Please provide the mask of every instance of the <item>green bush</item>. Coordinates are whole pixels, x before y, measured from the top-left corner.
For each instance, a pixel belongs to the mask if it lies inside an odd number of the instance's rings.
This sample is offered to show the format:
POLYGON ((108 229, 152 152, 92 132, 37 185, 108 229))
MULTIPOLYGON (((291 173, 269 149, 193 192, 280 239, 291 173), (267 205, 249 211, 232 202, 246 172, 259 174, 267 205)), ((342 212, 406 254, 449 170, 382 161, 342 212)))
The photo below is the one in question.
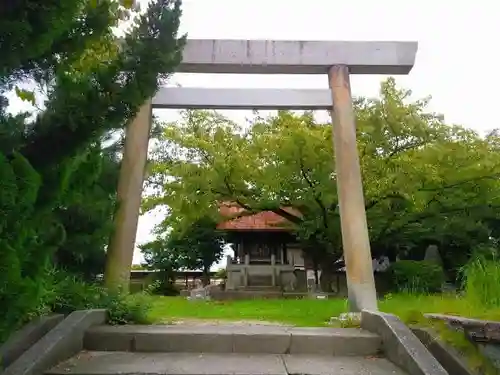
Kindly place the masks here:
POLYGON ((88 309, 98 307, 102 300, 101 293, 102 295, 101 288, 97 285, 84 282, 77 277, 63 272, 56 272, 54 283, 54 298, 51 302, 50 306, 50 310, 57 313, 68 314, 76 310, 88 309))
POLYGON ((225 268, 220 268, 216 273, 215 278, 225 280, 227 279, 227 269, 225 268))
POLYGON ((177 296, 180 294, 180 290, 178 286, 174 284, 171 280, 159 279, 153 282, 150 286, 150 290, 152 294, 164 296, 177 296))
POLYGON ((133 294, 117 293, 116 294, 103 292, 103 302, 100 307, 102 308, 106 308, 108 312, 108 324, 116 325, 127 324, 151 324, 149 313, 152 307, 152 299, 148 292, 142 292, 133 294))
POLYGON ((98 284, 86 283, 74 276, 63 273, 59 273, 54 293, 55 297, 50 307, 51 311, 59 313, 68 314, 75 310, 99 308, 107 309, 108 313, 108 324, 144 324, 149 323, 148 316, 152 306, 152 299, 148 291, 133 294, 117 292, 111 292, 98 284))
POLYGON ((390 282, 394 290, 400 292, 423 293, 430 293, 439 292, 445 280, 444 272, 441 266, 437 264, 425 261, 420 261, 404 260, 393 263, 390 268, 388 275, 390 279, 390 282))
POLYGON ((69 314, 75 310, 90 309, 106 309, 108 313, 107 322, 111 324, 146 324, 151 322, 148 317, 153 301, 149 290, 135 294, 112 292, 96 283, 87 283, 71 274, 60 271, 49 270, 44 277, 36 282, 30 279, 21 279, 22 283, 16 284, 17 288, 9 294, 0 287, 0 302, 8 301, 7 297, 16 302, 7 309, 2 311, 0 323, 0 343, 7 339, 11 333, 17 330, 24 324, 37 316, 53 313, 69 314), (12 293, 20 293, 18 297, 15 301, 12 293))
POLYGON ((16 278, 8 279, 8 277, 0 284, 0 344, 9 337, 11 333, 22 327, 23 324, 38 316, 50 313, 49 305, 55 294, 50 290, 51 285, 46 279, 42 278, 35 280, 31 278, 16 278))
POLYGON ((500 260, 496 254, 479 254, 471 259, 469 263, 462 269, 463 283, 463 289, 465 293, 465 297, 472 303, 484 306, 488 308, 500 308, 500 260))

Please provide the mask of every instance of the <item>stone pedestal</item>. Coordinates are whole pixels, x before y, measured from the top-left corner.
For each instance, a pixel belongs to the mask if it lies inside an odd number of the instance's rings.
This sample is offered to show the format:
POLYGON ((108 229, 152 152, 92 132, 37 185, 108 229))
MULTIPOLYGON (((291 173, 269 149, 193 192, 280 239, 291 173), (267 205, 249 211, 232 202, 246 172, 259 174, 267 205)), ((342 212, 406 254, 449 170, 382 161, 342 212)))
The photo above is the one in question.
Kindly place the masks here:
POLYGON ((210 300, 210 296, 207 288, 206 287, 204 288, 198 288, 191 290, 190 295, 188 298, 190 300, 210 300))

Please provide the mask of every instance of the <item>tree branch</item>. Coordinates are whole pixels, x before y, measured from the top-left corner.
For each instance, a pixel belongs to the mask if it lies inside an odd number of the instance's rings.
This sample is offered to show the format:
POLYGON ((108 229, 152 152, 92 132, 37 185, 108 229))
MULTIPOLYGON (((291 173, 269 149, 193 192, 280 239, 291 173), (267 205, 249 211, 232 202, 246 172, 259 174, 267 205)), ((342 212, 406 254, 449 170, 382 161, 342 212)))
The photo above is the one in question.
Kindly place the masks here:
POLYGON ((324 228, 328 228, 328 215, 327 210, 325 206, 321 200, 319 195, 316 190, 315 185, 308 176, 303 162, 302 153, 300 149, 299 163, 300 167, 300 171, 302 176, 306 182, 310 187, 313 193, 314 199, 320 208, 322 213, 322 219, 324 228))
POLYGON ((438 212, 426 212, 415 215, 415 217, 392 229, 389 233, 403 229, 406 225, 417 223, 427 219, 433 218, 439 216, 444 216, 447 214, 457 213, 463 211, 479 211, 483 213, 486 210, 499 210, 500 206, 488 205, 483 204, 481 205, 472 206, 452 207, 443 207, 443 209, 438 212))
POLYGON ((365 210, 368 210, 372 208, 378 204, 384 201, 384 200, 391 199, 406 200, 406 198, 400 194, 396 193, 391 193, 376 199, 374 199, 369 202, 365 204, 365 210))
POLYGON ((397 145, 391 152, 386 159, 390 159, 402 152, 405 152, 425 145, 431 142, 431 140, 423 140, 423 141, 411 143, 404 145, 399 145, 399 141, 397 145))
POLYGON ((481 176, 466 180, 459 181, 454 183, 438 187, 431 188, 427 188, 423 187, 418 190, 420 191, 430 192, 434 191, 443 190, 454 188, 471 182, 476 182, 489 179, 494 180, 498 179, 500 177, 500 173, 494 173, 496 174, 485 176, 481 176))

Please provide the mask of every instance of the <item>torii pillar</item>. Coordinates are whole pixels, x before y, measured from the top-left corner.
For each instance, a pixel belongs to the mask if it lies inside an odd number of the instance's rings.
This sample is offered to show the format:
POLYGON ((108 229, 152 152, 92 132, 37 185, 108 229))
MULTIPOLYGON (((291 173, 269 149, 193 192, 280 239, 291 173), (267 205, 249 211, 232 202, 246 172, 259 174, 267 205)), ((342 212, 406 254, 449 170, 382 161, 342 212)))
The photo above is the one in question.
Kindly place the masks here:
POLYGON ((343 64, 329 68, 329 84, 331 91, 333 105, 332 114, 333 141, 334 145, 337 192, 340 212, 343 252, 345 262, 350 310, 356 312, 366 309, 377 310, 377 301, 366 215, 361 172, 356 139, 356 127, 350 85, 349 68, 343 64))
MULTIPOLYGON (((335 155, 336 180, 340 210, 343 248, 346 265, 350 311, 377 310, 377 303, 360 168, 356 140, 356 131, 350 87, 349 74, 408 74, 414 65, 418 44, 414 42, 281 41, 259 40, 190 40, 186 43, 179 72, 194 73, 273 74, 328 74, 330 90, 241 89, 163 88, 152 100, 152 106, 157 108, 226 109, 328 109, 332 111, 335 155)), ((127 289, 135 243, 150 125, 150 107, 147 103, 127 129, 127 136, 118 192, 120 204, 116 219, 116 229, 110 244, 105 278, 109 286, 120 284, 127 289)))
POLYGON ((127 124, 125 136, 125 141, 117 191, 117 210, 115 214, 114 229, 108 246, 105 272, 104 276, 105 284, 108 288, 129 291, 130 273, 134 253, 143 187, 145 168, 147 160, 148 146, 151 127, 151 120, 152 110, 151 101, 147 101, 140 109, 134 120, 127 124))

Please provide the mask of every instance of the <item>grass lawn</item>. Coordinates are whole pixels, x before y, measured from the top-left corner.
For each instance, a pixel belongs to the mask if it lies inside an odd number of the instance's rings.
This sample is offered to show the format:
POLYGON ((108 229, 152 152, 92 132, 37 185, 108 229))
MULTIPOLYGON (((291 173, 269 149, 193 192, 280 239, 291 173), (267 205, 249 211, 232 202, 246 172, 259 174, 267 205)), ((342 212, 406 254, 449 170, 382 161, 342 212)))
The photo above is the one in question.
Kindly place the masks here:
MULTIPOLYGON (((190 301, 183 297, 155 297, 154 305, 150 316, 153 321, 158 323, 184 319, 244 320, 257 320, 282 323, 300 326, 321 326, 326 325, 330 318, 347 311, 347 302, 342 299, 316 300, 308 299, 287 299, 224 301, 190 301)), ((458 297, 441 295, 433 296, 421 296, 399 294, 391 295, 379 302, 379 310, 395 314, 407 323, 413 323, 419 321, 424 313, 441 313, 483 319, 500 320, 500 309, 486 309, 458 297)))
MULTIPOLYGON (((424 313, 437 313, 489 320, 500 321, 500 263, 497 259, 489 260, 479 258, 467 267, 465 273, 466 281, 462 297, 451 295, 392 294, 379 301, 379 310, 399 316, 407 324, 420 324, 432 327, 441 339, 454 347, 466 358, 471 369, 475 369, 484 374, 497 374, 496 369, 462 333, 447 329, 445 325, 429 321, 423 318, 424 313)), ((342 299, 317 300, 309 299, 291 299, 224 301, 190 301, 182 297, 154 297, 153 307, 149 314, 153 323, 168 323, 176 320, 193 319, 255 321, 263 321, 281 323, 299 326, 322 326, 327 325, 331 317, 336 317, 347 310, 347 302, 342 299)))

